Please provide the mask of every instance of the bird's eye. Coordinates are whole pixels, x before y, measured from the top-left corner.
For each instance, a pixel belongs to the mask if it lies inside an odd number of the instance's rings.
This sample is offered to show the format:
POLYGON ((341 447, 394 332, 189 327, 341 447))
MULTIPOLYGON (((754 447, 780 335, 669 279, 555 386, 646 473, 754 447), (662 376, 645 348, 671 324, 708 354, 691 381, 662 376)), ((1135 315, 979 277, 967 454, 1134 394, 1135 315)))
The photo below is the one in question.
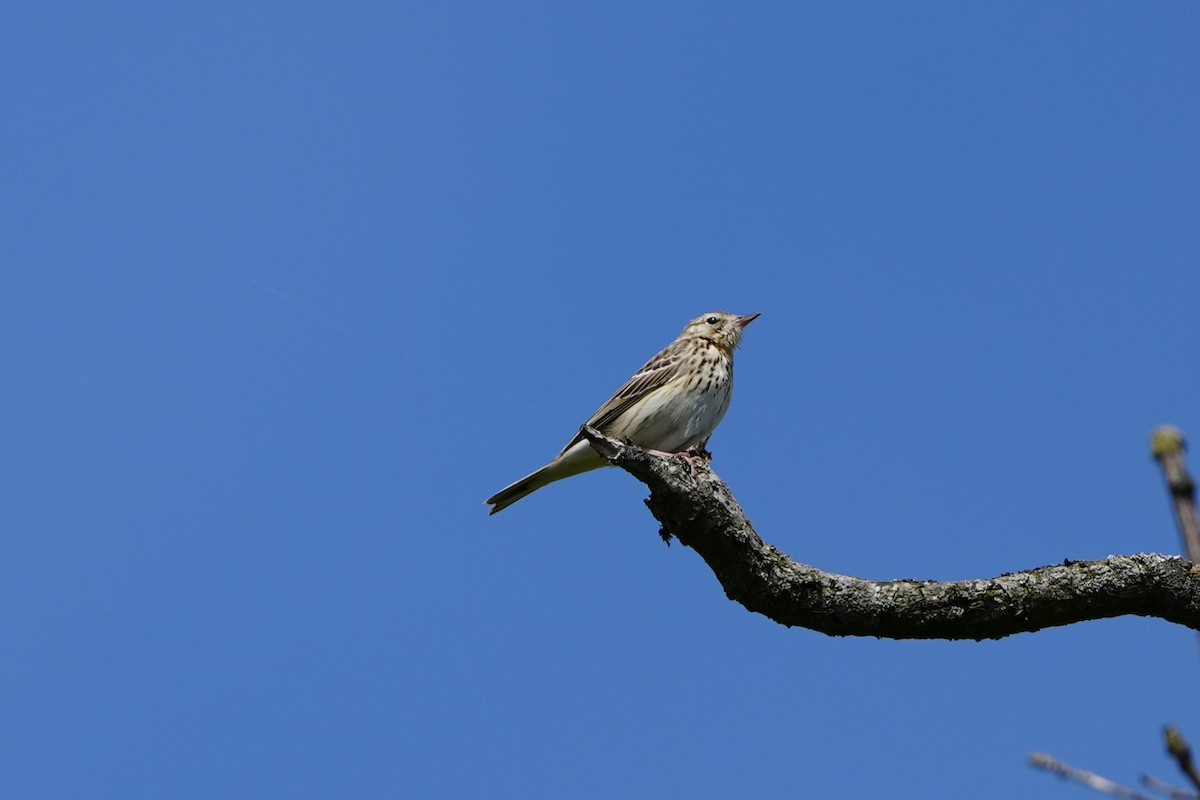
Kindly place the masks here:
POLYGON ((715 316, 710 316, 705 320, 707 324, 715 325, 719 322, 719 318, 715 316))

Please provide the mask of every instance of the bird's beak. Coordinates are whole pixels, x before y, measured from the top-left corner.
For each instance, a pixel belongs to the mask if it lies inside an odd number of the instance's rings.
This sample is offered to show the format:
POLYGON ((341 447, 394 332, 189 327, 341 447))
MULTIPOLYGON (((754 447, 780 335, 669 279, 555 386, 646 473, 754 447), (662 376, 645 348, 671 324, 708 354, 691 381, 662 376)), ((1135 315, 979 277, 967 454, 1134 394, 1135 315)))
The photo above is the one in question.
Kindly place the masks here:
POLYGON ((743 329, 750 323, 760 316, 761 312, 739 317, 735 322, 738 327, 743 329))

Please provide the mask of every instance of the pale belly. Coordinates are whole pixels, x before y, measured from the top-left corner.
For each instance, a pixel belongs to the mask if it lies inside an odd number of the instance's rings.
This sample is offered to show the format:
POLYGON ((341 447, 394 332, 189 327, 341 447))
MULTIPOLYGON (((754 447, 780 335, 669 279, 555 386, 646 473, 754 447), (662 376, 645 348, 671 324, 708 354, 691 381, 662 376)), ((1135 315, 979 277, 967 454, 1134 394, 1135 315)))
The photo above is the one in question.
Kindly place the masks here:
POLYGON ((731 381, 722 381, 708 391, 670 391, 664 388, 647 397, 636 409, 632 409, 626 434, 637 446, 669 452, 680 452, 697 448, 708 439, 724 417, 730 401, 731 381))

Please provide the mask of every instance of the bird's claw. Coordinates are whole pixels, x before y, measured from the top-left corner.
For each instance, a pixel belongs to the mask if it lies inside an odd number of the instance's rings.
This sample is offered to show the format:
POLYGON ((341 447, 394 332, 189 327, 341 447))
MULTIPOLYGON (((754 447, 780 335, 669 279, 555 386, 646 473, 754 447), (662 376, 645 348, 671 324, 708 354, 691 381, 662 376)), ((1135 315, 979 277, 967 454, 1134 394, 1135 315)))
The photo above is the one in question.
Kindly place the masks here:
POLYGON ((690 477, 694 480, 696 476, 696 467, 697 463, 706 463, 711 461, 711 454, 706 451, 700 450, 691 450, 674 454, 678 457, 682 459, 688 464, 690 477))

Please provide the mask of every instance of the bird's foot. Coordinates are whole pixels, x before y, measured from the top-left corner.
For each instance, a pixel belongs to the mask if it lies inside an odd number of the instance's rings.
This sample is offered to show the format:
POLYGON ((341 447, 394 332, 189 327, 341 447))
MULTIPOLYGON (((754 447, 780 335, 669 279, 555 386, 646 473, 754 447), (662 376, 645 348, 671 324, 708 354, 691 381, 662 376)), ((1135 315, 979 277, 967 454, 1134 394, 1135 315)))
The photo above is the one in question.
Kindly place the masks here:
POLYGON ((665 458, 680 458, 688 464, 690 477, 695 478, 696 474, 696 465, 710 462, 712 457, 711 453, 706 450, 697 448, 691 450, 679 452, 669 452, 647 448, 646 452, 665 458))
POLYGON ((696 476, 696 468, 697 464, 704 464, 711 461, 711 453, 702 449, 694 449, 674 454, 675 456, 684 460, 688 465, 690 477, 694 480, 696 476))
POLYGON ((696 467, 697 463, 704 463, 705 459, 701 456, 690 451, 676 454, 685 461, 688 465, 690 477, 694 480, 696 476, 696 467))

